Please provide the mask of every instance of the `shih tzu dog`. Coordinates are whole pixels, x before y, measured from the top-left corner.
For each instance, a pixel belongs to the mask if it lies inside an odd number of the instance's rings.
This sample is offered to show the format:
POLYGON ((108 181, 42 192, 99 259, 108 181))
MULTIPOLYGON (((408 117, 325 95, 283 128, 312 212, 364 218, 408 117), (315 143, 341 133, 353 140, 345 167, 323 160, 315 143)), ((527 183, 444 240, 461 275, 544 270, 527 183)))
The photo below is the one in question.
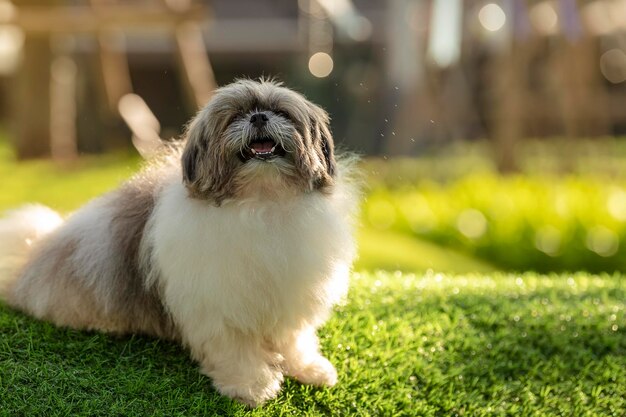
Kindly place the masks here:
POLYGON ((307 384, 333 386, 338 378, 334 367, 319 351, 316 330, 328 318, 331 308, 346 292, 348 274, 355 252, 351 222, 357 201, 349 161, 335 158, 327 113, 295 92, 270 81, 242 80, 219 89, 188 126, 183 141, 169 147, 142 171, 118 189, 93 200, 64 220, 49 208, 35 205, 19 209, 0 222, 0 295, 10 306, 61 326, 122 334, 142 333, 179 341, 186 346, 219 392, 254 407, 277 395, 285 374, 307 384))

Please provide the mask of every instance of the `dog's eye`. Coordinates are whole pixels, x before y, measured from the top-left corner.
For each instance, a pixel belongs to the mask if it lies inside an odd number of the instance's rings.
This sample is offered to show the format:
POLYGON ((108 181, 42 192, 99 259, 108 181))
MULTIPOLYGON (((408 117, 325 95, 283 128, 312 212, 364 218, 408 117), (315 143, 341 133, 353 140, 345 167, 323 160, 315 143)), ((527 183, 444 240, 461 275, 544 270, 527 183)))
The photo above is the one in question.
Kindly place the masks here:
POLYGON ((276 109, 272 110, 272 112, 288 120, 291 120, 291 115, 287 112, 279 109, 276 109))
POLYGON ((236 113, 232 115, 231 115, 228 120, 228 125, 229 125, 238 120, 242 118, 243 116, 243 114, 241 113, 236 113))

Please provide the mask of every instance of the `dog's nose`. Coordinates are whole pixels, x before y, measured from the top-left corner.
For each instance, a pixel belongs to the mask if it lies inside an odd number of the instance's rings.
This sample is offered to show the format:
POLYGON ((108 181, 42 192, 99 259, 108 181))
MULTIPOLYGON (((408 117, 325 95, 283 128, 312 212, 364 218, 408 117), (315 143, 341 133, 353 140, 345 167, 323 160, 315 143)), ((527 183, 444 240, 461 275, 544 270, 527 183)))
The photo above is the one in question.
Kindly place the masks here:
POLYGON ((250 121, 255 127, 260 128, 264 126, 268 121, 269 120, 266 114, 264 113, 256 113, 251 116, 250 121))

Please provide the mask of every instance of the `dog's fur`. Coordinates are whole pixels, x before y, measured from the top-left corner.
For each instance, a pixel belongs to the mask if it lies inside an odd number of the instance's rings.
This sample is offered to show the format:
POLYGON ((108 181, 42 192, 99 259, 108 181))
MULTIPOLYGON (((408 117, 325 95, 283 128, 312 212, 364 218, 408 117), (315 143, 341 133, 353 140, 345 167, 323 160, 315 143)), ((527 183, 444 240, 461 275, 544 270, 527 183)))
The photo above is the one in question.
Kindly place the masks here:
POLYGON ((57 325, 119 333, 144 333, 183 342, 220 392, 253 406, 276 396, 285 373, 305 383, 333 386, 338 378, 333 365, 319 353, 315 331, 327 318, 331 308, 345 293, 349 268, 355 253, 351 218, 355 208, 356 192, 349 178, 349 162, 335 160, 327 113, 300 95, 273 82, 242 80, 220 89, 189 125, 182 144, 169 146, 157 160, 117 190, 91 201, 63 222, 52 210, 34 205, 17 211, 0 222, 0 249, 1 295, 9 305, 57 325), (273 139, 285 152, 267 161, 244 157, 252 140, 260 135, 273 139), (267 124, 260 128, 251 124, 251 115, 259 111, 267 115, 267 124))

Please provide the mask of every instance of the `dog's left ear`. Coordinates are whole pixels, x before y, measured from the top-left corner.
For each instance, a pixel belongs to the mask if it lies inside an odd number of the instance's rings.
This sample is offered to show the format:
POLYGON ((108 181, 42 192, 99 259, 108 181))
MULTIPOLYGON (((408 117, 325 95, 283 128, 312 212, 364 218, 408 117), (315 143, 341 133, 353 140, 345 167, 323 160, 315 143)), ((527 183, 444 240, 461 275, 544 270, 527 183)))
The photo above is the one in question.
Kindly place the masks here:
POLYGON ((329 124, 330 119, 326 111, 311 102, 309 111, 311 120, 311 137, 314 147, 325 167, 325 172, 321 179, 321 186, 332 184, 332 179, 335 177, 337 168, 334 153, 334 143, 329 124))

